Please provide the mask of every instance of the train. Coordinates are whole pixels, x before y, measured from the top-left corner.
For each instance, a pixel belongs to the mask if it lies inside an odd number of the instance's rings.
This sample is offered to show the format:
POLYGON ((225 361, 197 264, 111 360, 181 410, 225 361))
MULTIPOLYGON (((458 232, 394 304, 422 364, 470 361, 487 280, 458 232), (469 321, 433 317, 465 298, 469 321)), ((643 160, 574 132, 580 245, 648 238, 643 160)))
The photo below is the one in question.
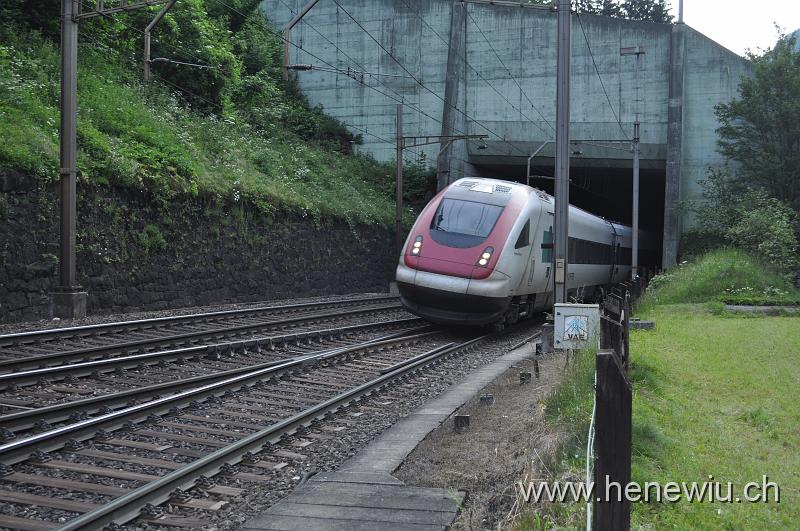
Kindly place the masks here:
MULTIPOLYGON (((421 212, 409 233, 401 252, 396 272, 396 281, 402 305, 413 314, 443 325, 481 325, 499 329, 552 308, 554 273, 553 248, 554 198, 545 192, 520 183, 483 177, 459 179, 438 193, 421 212)), ((604 290, 631 277, 632 227, 612 222, 570 204, 569 211, 567 287, 569 298, 578 301, 596 301, 604 290)), ((654 237, 640 230, 639 245, 640 265, 655 265, 654 237)))

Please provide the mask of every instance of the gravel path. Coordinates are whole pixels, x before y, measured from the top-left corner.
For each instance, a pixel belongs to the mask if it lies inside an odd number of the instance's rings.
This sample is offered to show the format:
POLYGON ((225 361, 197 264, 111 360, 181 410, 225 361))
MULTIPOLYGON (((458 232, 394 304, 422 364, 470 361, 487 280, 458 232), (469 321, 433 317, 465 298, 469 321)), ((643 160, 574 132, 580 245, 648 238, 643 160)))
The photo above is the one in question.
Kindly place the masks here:
POLYGON ((520 502, 514 485, 526 472, 536 471, 541 474, 535 477, 545 477, 547 470, 555 458, 561 434, 545 425, 543 400, 560 382, 564 373, 564 359, 552 355, 538 358, 539 378, 535 377, 534 360, 528 359, 509 370, 483 389, 481 394, 492 394, 493 404, 481 404, 477 396, 457 412, 470 415, 470 428, 462 433, 455 433, 451 420, 431 433, 412 453, 394 475, 408 484, 467 491, 467 500, 454 523, 455 529, 505 529, 511 527, 520 502), (530 384, 520 385, 519 374, 522 369, 534 375, 530 384))

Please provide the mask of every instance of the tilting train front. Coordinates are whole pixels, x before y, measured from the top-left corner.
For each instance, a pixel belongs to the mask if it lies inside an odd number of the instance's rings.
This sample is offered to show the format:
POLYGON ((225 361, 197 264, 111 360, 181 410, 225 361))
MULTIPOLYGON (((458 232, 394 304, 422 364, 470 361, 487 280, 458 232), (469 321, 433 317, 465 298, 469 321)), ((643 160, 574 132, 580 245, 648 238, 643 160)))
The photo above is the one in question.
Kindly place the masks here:
MULTIPOLYGON (((409 234, 400 257, 396 278, 403 305, 411 312, 435 322, 462 325, 511 324, 551 305, 552 280, 553 202, 549 195, 522 184, 483 178, 466 178, 455 182, 437 195, 423 210, 409 234)), ((630 230, 571 206, 570 213, 570 263, 568 289, 576 296, 590 296, 596 287, 620 281, 629 273, 630 255, 630 230), (624 260, 626 248, 628 261, 624 260)))

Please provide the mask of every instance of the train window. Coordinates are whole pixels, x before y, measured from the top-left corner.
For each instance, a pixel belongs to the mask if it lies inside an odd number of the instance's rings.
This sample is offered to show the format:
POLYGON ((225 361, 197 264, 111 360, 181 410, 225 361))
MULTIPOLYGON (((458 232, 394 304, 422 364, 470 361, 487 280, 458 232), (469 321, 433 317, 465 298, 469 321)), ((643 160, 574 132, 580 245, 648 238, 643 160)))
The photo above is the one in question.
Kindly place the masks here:
POLYGON ((569 259, 570 263, 577 264, 610 264, 613 250, 611 245, 577 238, 570 237, 568 241, 569 259))
POLYGON ((530 244, 530 235, 529 237, 530 229, 530 219, 524 225, 515 244, 515 249, 518 249, 526 247, 530 244))
POLYGON ((489 236, 503 210, 502 206, 493 205, 477 202, 448 198, 444 198, 437 209, 430 226, 432 237, 440 244, 452 247, 471 247, 477 245, 489 236))

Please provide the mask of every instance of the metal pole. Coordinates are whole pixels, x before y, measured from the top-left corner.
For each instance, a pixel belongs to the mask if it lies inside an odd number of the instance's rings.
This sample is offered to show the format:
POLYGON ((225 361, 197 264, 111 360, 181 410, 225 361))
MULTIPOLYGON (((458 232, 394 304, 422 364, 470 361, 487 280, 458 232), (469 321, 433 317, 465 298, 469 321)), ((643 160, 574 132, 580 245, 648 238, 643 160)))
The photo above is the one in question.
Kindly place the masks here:
POLYGON ((396 107, 396 206, 395 225, 396 249, 400 252, 402 245, 402 224, 403 202, 403 158, 402 154, 403 150, 403 118, 402 114, 403 108, 403 104, 397 104, 396 107))
POLYGON ((60 229, 60 249, 59 276, 61 290, 70 291, 77 287, 76 276, 76 155, 77 84, 78 24, 74 17, 78 14, 77 0, 62 0, 61 63, 61 100, 60 145, 61 208, 60 229))
POLYGON ((554 299, 556 303, 567 302, 569 190, 569 159, 570 81, 571 30, 570 0, 558 0, 557 97, 556 168, 555 197, 555 226, 554 273, 555 277, 554 290, 554 299))
POLYGON ((151 61, 150 57, 151 51, 151 32, 153 29, 173 6, 177 0, 170 0, 159 12, 156 16, 147 26, 144 31, 144 81, 149 83, 150 77, 150 73, 151 61))
POLYGON ((539 146, 528 158, 527 160, 526 181, 526 185, 530 186, 529 185, 530 173, 531 160, 551 141, 546 141, 539 146))
POLYGON ((289 50, 291 35, 291 31, 294 26, 301 21, 306 14, 317 4, 319 0, 310 0, 300 11, 300 12, 291 19, 284 29, 283 36, 283 43, 284 47, 283 54, 283 77, 284 81, 288 80, 289 50))
POLYGON ((636 55, 635 76, 636 92, 634 132, 633 145, 633 164, 632 217, 632 254, 631 277, 634 281, 638 276, 639 223, 640 167, 640 115, 639 66, 641 54, 641 48, 636 55))
POLYGON ((684 14, 683 5, 683 0, 679 0, 678 20, 678 23, 682 23, 684 22, 683 18, 684 14))
POLYGON ((632 254, 631 277, 634 281, 638 276, 639 218, 639 195, 640 179, 639 175, 640 167, 640 140, 639 135, 640 124, 637 116, 637 119, 634 124, 633 155, 633 204, 632 208, 633 212, 632 227, 632 254))

